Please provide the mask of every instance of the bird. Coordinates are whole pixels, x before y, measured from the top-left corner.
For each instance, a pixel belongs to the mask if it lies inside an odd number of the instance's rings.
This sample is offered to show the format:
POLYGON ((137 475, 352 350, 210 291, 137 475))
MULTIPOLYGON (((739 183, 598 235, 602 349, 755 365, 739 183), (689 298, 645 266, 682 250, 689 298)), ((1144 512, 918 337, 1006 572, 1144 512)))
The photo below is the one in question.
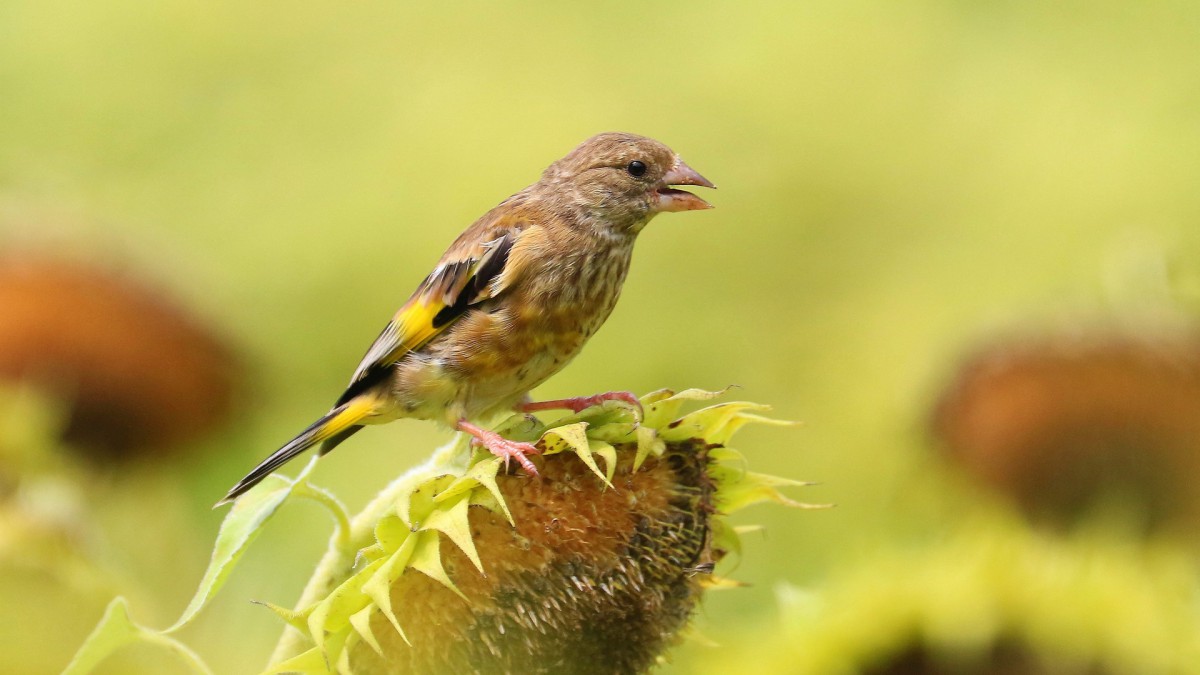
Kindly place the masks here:
POLYGON ((533 477, 538 471, 528 456, 539 451, 533 443, 511 441, 478 423, 505 411, 530 412, 555 409, 578 411, 609 400, 622 400, 640 408, 637 397, 627 390, 534 403, 528 393, 568 364, 613 311, 628 271, 635 241, 648 222, 659 213, 710 209, 711 203, 676 186, 715 187, 663 143, 637 134, 612 132, 592 136, 546 168, 537 181, 501 202, 461 233, 371 345, 331 410, 265 459, 230 489, 217 506, 233 501, 297 455, 319 444, 322 456, 366 426, 407 418, 437 421, 471 436, 473 444, 518 464, 533 477))

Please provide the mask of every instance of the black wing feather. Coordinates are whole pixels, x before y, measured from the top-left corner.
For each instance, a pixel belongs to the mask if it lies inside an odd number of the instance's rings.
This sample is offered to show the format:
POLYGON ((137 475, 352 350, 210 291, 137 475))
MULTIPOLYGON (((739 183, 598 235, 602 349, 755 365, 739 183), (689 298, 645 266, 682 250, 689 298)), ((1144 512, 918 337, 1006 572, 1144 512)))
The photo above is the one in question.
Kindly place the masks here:
MULTIPOLYGON (((478 261, 470 260, 461 261, 444 266, 425 279, 420 289, 441 287, 446 304, 432 319, 433 328, 442 328, 457 319, 487 296, 485 292, 490 284, 503 272, 516 237, 509 233, 489 243, 489 248, 478 261), (471 272, 471 265, 475 265, 474 272, 460 288, 456 289, 462 276, 471 272)), ((340 405, 371 389, 385 381, 391 372, 392 363, 377 363, 368 367, 359 378, 352 382, 338 399, 335 405, 340 405)), ((390 323, 377 340, 382 340, 387 333, 396 329, 390 323)))
POLYGON ((433 317, 433 325, 439 328, 458 318, 479 301, 480 297, 494 279, 500 275, 506 264, 514 241, 513 237, 507 235, 495 241, 494 246, 482 257, 479 265, 474 274, 452 303, 448 304, 433 317))

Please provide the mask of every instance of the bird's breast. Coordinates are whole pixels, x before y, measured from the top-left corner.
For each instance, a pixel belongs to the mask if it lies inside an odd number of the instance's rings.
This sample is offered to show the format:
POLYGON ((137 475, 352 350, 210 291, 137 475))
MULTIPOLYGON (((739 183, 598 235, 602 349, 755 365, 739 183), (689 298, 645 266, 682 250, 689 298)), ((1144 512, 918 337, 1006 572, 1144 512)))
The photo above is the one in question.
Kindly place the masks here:
POLYGON ((480 341, 474 359, 484 363, 496 362, 522 375, 521 380, 538 383, 563 366, 580 351, 588 339, 600 328, 615 306, 628 269, 630 255, 627 250, 602 249, 547 260, 510 293, 500 299, 492 310, 477 319, 485 328, 486 337, 480 341))
MULTIPOLYGON (((609 316, 616 303, 629 266, 630 251, 605 249, 587 254, 565 256, 539 264, 518 284, 487 304, 469 312, 423 350, 428 366, 414 364, 413 373, 396 380, 400 390, 425 390, 431 380, 442 383, 454 382, 457 394, 449 394, 468 416, 516 400, 566 366, 609 316), (429 375, 436 364, 437 377, 429 375)), ((421 403, 431 392, 424 392, 421 403)))
POLYGON ((548 264, 545 273, 531 283, 522 306, 523 319, 542 339, 547 349, 572 352, 578 349, 605 321, 615 306, 628 271, 630 252, 626 247, 603 248, 548 264))

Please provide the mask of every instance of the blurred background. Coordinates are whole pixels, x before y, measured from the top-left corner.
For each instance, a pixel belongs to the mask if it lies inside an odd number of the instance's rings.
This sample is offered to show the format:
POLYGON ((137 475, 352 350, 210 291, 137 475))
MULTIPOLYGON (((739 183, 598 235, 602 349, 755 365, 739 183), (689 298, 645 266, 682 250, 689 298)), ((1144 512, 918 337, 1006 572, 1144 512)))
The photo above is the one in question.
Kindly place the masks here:
MULTIPOLYGON (((621 304, 587 351, 535 394, 549 399, 604 390, 742 386, 736 397, 772 404, 779 417, 804 421, 800 429, 753 428, 737 440, 755 470, 822 483, 795 497, 838 506, 819 512, 759 506, 736 521, 763 524, 728 575, 751 586, 711 594, 665 672, 702 672, 755 640, 755 656, 776 655, 774 672, 977 672, 920 670, 926 664, 1079 662, 1107 672, 1153 672, 1123 626, 1155 618, 1173 638, 1152 648, 1160 672, 1185 672, 1170 657, 1197 640, 1195 542, 1200 442, 1200 54, 1200 5, 1188 2, 765 2, 465 4, 370 2, 348 3, 7 0, 0 4, 0 489, 0 647, 12 673, 62 669, 115 593, 128 596, 137 621, 163 627, 180 614, 203 571, 222 513, 208 507, 257 461, 328 408, 373 337, 460 230, 591 134, 614 129, 658 137, 719 186, 711 212, 661 216, 643 233, 621 304), (994 610, 1005 589, 1052 584, 1064 558, 1093 573, 1088 589, 1046 593, 1100 625, 1081 646, 1069 617, 1024 607, 994 610), (998 548, 1018 561, 1012 578, 978 574, 971 596, 932 590, 998 548), (895 590, 889 580, 919 588, 886 604, 904 618, 887 623, 852 603, 895 590), (830 607, 845 609, 866 637, 828 636, 830 607), (1060 627, 1025 640, 1022 621, 1060 627), (933 624, 958 626, 970 639, 931 630, 933 624), (1112 592, 1136 605, 1092 602, 1112 592)), ((252 673, 263 665, 283 624, 251 598, 291 606, 325 545, 331 525, 318 508, 289 507, 248 553, 213 606, 181 635, 220 673, 252 673)), ((429 423, 405 421, 361 433, 322 463, 314 478, 355 508, 450 435, 429 423)), ((106 665, 106 672, 184 672, 153 648, 133 647, 106 665)))

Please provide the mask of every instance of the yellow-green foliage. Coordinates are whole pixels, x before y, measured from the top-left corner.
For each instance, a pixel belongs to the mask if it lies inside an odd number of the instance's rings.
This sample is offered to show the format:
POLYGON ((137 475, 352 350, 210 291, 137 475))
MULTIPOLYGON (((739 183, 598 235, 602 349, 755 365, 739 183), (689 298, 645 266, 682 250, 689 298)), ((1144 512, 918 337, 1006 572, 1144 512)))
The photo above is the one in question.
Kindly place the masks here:
POLYGON ((968 532, 926 549, 880 553, 836 573, 825 587, 806 592, 791 586, 781 596, 785 620, 774 629, 758 628, 753 637, 735 634, 724 641, 730 649, 694 668, 699 673, 731 673, 752 654, 762 675, 850 675, 866 672, 909 672, 900 665, 906 657, 925 659, 938 672, 1107 673, 1113 675, 1174 675, 1200 672, 1200 640, 1195 602, 1199 589, 1189 557, 1167 550, 1147 549, 1110 539, 1079 538, 1067 540, 1034 534, 1003 519, 979 518, 968 532))
MULTIPOLYGON (((464 436, 435 452, 430 460, 395 480, 351 523, 335 497, 307 482, 315 460, 294 480, 273 475, 235 504, 218 535, 211 564, 192 602, 173 626, 158 632, 138 625, 129 618, 125 602, 118 597, 66 672, 86 673, 114 650, 138 639, 161 644, 176 652, 201 673, 207 670, 195 655, 171 635, 191 621, 219 589, 250 543, 284 503, 293 498, 313 499, 328 507, 338 522, 329 550, 296 612, 268 605, 307 638, 312 647, 300 650, 295 636, 286 635, 277 652, 281 659, 266 672, 352 673, 349 654, 360 641, 382 652, 371 625, 372 616, 381 612, 404 640, 405 608, 393 606, 390 590, 404 574, 422 573, 462 596, 443 566, 443 539, 458 547, 482 575, 484 566, 467 519, 470 506, 481 506, 515 523, 497 483, 504 461, 485 452, 472 452, 464 436)), ((712 503, 701 505, 717 512, 699 539, 722 551, 738 550, 737 533, 720 522, 720 517, 764 500, 804 507, 779 493, 778 487, 805 483, 750 472, 742 455, 726 444, 747 423, 782 423, 760 415, 766 406, 744 402, 717 403, 682 415, 685 403, 710 400, 724 393, 691 389, 679 393, 662 389, 641 398, 644 413, 621 401, 611 401, 547 424, 527 415, 517 415, 498 426, 501 433, 518 440, 537 441, 545 456, 573 453, 610 491, 620 448, 633 453, 634 472, 650 458, 662 458, 669 447, 687 444, 705 454, 704 473, 713 486, 712 503)), ((679 569, 678 574, 711 573, 709 569, 690 572, 679 569)), ((424 623, 431 617, 411 617, 424 623)))
MULTIPOLYGON (((404 608, 391 606, 390 590, 404 573, 420 572, 459 592, 441 565, 440 538, 445 536, 464 552, 481 574, 484 570, 468 524, 468 506, 479 505, 512 519, 495 479, 503 461, 486 453, 475 453, 468 462, 464 439, 448 453, 443 452, 431 462, 396 481, 374 501, 390 505, 380 513, 370 509, 374 541, 356 556, 354 569, 332 572, 332 580, 341 582, 324 597, 297 612, 278 611, 294 626, 307 634, 317 646, 273 666, 269 672, 326 672, 331 663, 341 672, 351 672, 348 655, 359 640, 380 649, 370 623, 372 613, 382 612, 402 636, 404 608)), ((740 426, 752 422, 774 422, 758 414, 765 406, 741 402, 717 404, 679 417, 685 402, 711 399, 719 393, 689 390, 679 393, 659 391, 642 398, 646 418, 639 423, 636 411, 622 402, 610 402, 546 425, 527 416, 515 416, 499 428, 508 436, 521 440, 540 441, 547 456, 567 452, 576 454, 609 489, 617 461, 616 445, 636 446, 635 467, 649 457, 661 456, 668 444, 696 439, 717 446, 711 450, 709 475, 716 484, 716 501, 721 513, 729 513, 765 499, 793 505, 776 487, 801 484, 748 471, 740 454, 725 445, 740 426)), ((731 530, 724 529, 725 537, 736 537, 731 530)), ((410 621, 425 621, 426 617, 411 617, 410 621)), ((325 586, 331 579, 316 581, 325 586)))

